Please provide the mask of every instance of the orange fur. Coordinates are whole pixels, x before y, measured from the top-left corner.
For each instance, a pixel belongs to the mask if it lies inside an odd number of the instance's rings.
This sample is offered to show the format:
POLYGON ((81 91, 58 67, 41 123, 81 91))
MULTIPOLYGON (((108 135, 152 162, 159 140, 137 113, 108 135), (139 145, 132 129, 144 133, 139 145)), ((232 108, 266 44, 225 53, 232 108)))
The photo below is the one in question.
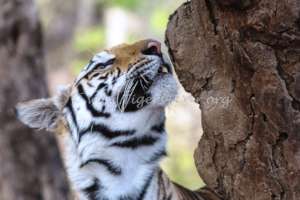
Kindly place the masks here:
POLYGON ((114 62, 113 68, 118 67, 123 71, 127 71, 129 67, 137 62, 143 57, 141 52, 147 48, 147 45, 153 40, 142 40, 132 44, 123 44, 112 48, 108 50, 107 51, 115 55, 116 57, 115 64, 114 62))

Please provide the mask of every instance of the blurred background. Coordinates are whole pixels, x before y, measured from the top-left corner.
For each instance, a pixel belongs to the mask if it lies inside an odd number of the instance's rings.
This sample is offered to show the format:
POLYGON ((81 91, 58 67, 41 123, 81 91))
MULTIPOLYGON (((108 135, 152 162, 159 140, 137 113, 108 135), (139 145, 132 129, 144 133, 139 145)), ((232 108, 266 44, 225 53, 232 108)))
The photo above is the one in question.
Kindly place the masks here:
MULTIPOLYGON (((74 0, 70 1, 52 0, 37 0, 38 8, 42 23, 46 49, 45 53, 46 59, 48 84, 52 93, 55 92, 57 86, 71 83, 74 78, 92 56, 103 49, 124 42, 129 43, 146 38, 154 38, 164 43, 164 34, 167 24, 169 15, 185 1, 181 0, 112 0, 74 0)), ((197 173, 194 162, 193 153, 200 138, 202 133, 202 128, 199 122, 200 116, 200 111, 192 96, 187 93, 181 88, 180 94, 175 102, 167 108, 167 130, 169 134, 168 152, 169 156, 163 163, 163 167, 169 176, 175 181, 183 185, 192 189, 196 189, 203 185, 197 173)))

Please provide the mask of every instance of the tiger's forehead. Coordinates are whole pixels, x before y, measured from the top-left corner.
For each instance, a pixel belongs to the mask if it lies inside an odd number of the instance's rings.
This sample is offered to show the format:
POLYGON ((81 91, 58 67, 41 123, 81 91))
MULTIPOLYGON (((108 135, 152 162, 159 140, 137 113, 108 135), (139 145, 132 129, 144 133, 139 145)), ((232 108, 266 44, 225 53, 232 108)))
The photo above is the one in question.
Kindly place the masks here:
POLYGON ((105 66, 109 62, 113 59, 114 61, 112 65, 112 71, 114 68, 118 68, 123 72, 127 71, 130 66, 130 64, 132 64, 136 62, 140 59, 142 58, 142 51, 146 49, 149 42, 154 41, 150 39, 148 40, 142 40, 132 44, 122 44, 103 51, 97 54, 91 59, 90 63, 85 66, 80 73, 75 81, 75 85, 80 82, 81 79, 83 78, 92 71, 100 64, 105 66))
POLYGON ((148 43, 152 41, 153 40, 142 40, 132 44, 121 44, 117 46, 111 48, 107 50, 107 51, 120 57, 126 57, 138 54, 143 50, 147 48, 148 43))
POLYGON ((115 67, 119 67, 122 71, 126 71, 128 68, 130 63, 133 63, 141 58, 142 54, 140 53, 147 48, 148 43, 152 41, 153 40, 142 40, 132 44, 123 44, 119 45, 107 50, 108 53, 115 55, 116 61, 115 59, 114 65, 115 67))

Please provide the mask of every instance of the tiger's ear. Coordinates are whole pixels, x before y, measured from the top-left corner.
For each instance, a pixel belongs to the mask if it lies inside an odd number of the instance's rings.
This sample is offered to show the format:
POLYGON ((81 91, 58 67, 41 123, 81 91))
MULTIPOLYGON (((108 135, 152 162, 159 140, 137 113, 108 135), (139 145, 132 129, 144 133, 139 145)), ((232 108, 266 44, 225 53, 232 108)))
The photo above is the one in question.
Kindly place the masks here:
POLYGON ((69 95, 70 88, 68 88, 63 90, 59 91, 59 94, 52 98, 40 99, 33 100, 25 102, 20 103, 16 105, 16 114, 19 120, 28 126, 32 128, 43 129, 54 132, 61 124, 63 119, 62 107, 65 103, 69 95))
POLYGON ((54 131, 57 127, 59 122, 62 117, 62 114, 58 107, 54 104, 54 101, 50 98, 46 99, 39 99, 17 104, 16 108, 16 112, 18 119, 31 128, 44 129, 51 131, 54 131))

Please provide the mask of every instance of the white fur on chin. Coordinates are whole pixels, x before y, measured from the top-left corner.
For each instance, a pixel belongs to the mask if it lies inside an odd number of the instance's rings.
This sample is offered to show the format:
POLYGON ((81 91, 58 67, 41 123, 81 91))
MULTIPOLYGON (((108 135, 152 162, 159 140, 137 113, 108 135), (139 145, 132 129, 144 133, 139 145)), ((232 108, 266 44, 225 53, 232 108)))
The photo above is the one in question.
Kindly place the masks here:
POLYGON ((150 89, 152 97, 152 105, 156 106, 160 106, 165 107, 175 99, 178 93, 178 87, 177 82, 173 75, 171 74, 165 74, 161 75, 157 75, 156 79, 150 89))

